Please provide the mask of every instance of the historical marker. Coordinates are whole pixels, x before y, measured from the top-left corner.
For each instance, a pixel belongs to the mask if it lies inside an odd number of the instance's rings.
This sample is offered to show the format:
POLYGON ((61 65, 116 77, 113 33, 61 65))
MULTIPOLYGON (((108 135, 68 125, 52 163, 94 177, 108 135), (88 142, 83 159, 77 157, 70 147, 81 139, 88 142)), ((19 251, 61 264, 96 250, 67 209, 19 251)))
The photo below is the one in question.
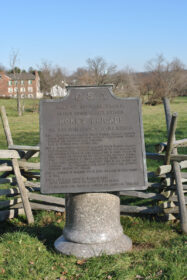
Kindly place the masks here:
POLYGON ((128 98, 124 99, 115 97, 109 87, 70 87, 68 90, 68 96, 60 100, 41 100, 40 107, 41 175, 41 189, 42 193, 70 193, 93 192, 104 192, 128 190, 143 190, 147 187, 144 140, 141 115, 141 106, 139 98, 128 98))

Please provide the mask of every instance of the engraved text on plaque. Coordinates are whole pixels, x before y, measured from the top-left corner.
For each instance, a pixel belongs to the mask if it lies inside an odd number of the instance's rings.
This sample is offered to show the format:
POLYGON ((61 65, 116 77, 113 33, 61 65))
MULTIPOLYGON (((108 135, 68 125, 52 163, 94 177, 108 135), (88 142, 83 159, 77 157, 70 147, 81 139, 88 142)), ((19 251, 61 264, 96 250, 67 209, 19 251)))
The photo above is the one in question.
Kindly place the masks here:
POLYGON ((146 177, 145 154, 140 102, 138 98, 120 99, 114 96, 108 87, 71 87, 68 96, 61 100, 45 100, 41 101, 40 109, 41 173, 41 191, 44 193, 69 193, 92 192, 116 191, 129 190, 140 190, 145 189, 147 184, 146 177))

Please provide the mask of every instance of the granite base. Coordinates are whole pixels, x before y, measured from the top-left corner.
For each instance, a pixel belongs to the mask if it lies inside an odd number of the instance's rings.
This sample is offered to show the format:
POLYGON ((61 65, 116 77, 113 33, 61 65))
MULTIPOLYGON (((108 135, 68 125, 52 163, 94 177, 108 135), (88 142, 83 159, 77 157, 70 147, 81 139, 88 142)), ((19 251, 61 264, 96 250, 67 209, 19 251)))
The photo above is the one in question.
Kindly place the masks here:
POLYGON ((110 255, 114 254, 123 253, 131 250, 132 248, 132 243, 131 239, 127 236, 123 235, 119 238, 110 242, 101 243, 93 244, 84 244, 71 242, 66 240, 63 236, 63 235, 57 239, 54 244, 56 250, 61 253, 65 255, 73 255, 77 257, 78 258, 88 258, 97 256, 101 256, 103 254, 110 255))
POLYGON ((83 193, 79 194, 68 194, 66 197, 66 223, 63 231, 63 235, 57 239, 54 245, 57 251, 66 255, 73 255, 80 258, 88 258, 105 254, 110 255, 129 251, 132 247, 132 243, 129 237, 123 234, 123 229, 120 223, 120 200, 119 193, 83 193))

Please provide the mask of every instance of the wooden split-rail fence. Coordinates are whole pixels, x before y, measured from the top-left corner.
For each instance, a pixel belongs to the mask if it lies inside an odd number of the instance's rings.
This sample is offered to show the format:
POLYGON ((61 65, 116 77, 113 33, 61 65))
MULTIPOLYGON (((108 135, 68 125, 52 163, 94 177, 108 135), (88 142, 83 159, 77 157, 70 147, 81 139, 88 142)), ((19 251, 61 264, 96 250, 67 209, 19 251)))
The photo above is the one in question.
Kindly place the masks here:
MULTIPOLYGON (((126 205, 121 204, 121 214, 134 215, 156 215, 166 220, 180 219, 182 232, 187 233, 187 196, 184 195, 187 193, 187 173, 180 170, 187 168, 187 155, 178 154, 177 149, 181 147, 187 147, 187 139, 175 140, 175 135, 177 116, 176 112, 171 116, 169 103, 168 99, 164 99, 164 104, 167 128, 168 132, 168 141, 164 143, 159 143, 155 148, 157 153, 146 153, 147 158, 162 162, 154 172, 148 172, 148 189, 145 191, 126 191, 120 192, 122 200, 128 198, 142 201, 141 206, 129 205, 129 201, 126 205)), ((65 212, 65 200, 64 198, 40 194, 40 162, 27 162, 32 157, 39 157, 39 153, 40 149, 39 145, 33 146, 14 145, 6 113, 5 108, 1 106, 1 116, 7 143, 8 149, 4 150, 0 150, 0 170, 1 174, 0 179, 0 195, 3 199, 0 200, 0 221, 20 215, 25 213, 29 224, 34 222, 32 210, 41 210, 65 212)))
POLYGON ((66 199, 57 197, 44 195, 40 195, 40 183, 36 181, 40 180, 40 172, 36 172, 35 170, 40 170, 40 163, 34 163, 26 161, 33 157, 38 157, 40 148, 37 146, 26 146, 14 145, 5 109, 4 107, 1 107, 1 116, 8 147, 8 150, 0 150, 0 172, 4 172, 0 177, 0 185, 6 186, 6 184, 11 185, 11 188, 0 188, 0 195, 12 199, 2 200, 0 202, 0 222, 8 218, 12 218, 19 214, 26 214, 27 219, 29 224, 34 222, 32 210, 51 210, 60 212, 64 212, 65 200, 66 199))

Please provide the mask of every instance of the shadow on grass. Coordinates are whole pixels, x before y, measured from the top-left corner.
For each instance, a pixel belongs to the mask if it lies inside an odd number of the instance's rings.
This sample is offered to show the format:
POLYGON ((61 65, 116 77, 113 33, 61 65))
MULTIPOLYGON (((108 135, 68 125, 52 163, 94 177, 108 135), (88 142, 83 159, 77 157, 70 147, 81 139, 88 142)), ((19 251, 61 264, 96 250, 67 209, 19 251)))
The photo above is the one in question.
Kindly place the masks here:
POLYGON ((0 239, 4 233, 10 233, 21 232, 28 233, 30 236, 35 237, 45 245, 48 250, 53 251, 54 251, 54 243, 57 238, 61 235, 62 235, 62 229, 58 226, 57 226, 53 223, 43 226, 35 225, 35 224, 31 226, 26 224, 25 219, 25 218, 21 216, 20 215, 19 220, 20 225, 16 224, 14 224, 10 221, 1 222, 0 233, 0 239), (24 221, 24 222, 20 222, 23 221, 24 221))
POLYGON ((39 112, 39 106, 38 102, 32 102, 34 103, 29 105, 31 106, 27 106, 25 109, 25 112, 30 113, 31 113, 35 114, 33 113, 38 114, 39 112))

